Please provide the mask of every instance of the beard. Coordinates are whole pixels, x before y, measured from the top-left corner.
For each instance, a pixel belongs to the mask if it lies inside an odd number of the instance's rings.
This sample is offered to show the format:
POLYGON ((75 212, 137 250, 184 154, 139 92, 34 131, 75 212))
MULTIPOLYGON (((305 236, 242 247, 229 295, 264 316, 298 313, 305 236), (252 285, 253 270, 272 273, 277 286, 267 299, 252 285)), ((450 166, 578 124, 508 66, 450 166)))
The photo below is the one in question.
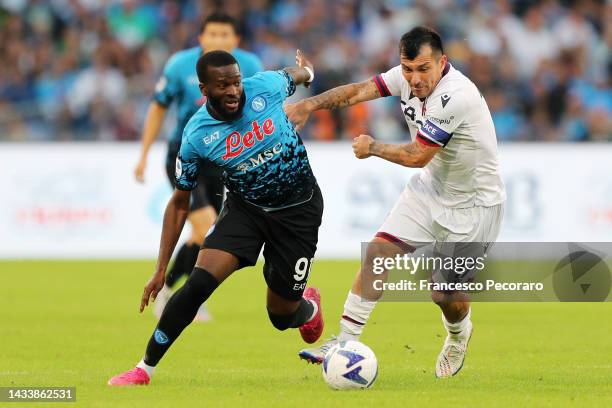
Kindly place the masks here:
POLYGON ((237 110, 234 112, 228 112, 225 108, 220 100, 215 99, 211 98, 207 98, 207 102, 220 117, 221 115, 221 119, 225 121, 230 121, 234 120, 238 118, 242 115, 242 111, 245 103, 246 98, 244 92, 243 92, 240 98, 239 104, 237 110))

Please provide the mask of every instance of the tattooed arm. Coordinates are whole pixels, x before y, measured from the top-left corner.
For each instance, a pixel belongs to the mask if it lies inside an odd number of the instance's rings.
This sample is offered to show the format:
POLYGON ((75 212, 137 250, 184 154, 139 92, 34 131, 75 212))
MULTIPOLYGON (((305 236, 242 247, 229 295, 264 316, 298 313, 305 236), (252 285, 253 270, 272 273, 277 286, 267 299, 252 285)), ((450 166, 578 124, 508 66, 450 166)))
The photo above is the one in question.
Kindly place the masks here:
POLYGON ((373 80, 370 79, 359 83, 354 83, 337 87, 315 96, 308 98, 303 101, 311 112, 320 109, 336 109, 341 108, 377 98, 381 96, 373 80))
POLYGON ((408 167, 421 168, 428 164, 433 157, 440 149, 440 147, 426 145, 418 141, 414 141, 408 144, 403 144, 399 145, 382 143, 375 140, 370 136, 362 134, 354 139, 352 145, 354 153, 357 158, 362 159, 372 156, 376 156, 388 161, 408 167))
POLYGON ((341 108, 381 97, 377 87, 372 78, 359 83, 353 83, 337 87, 315 96, 304 99, 294 104, 286 105, 285 110, 288 117, 298 130, 302 128, 311 113, 317 110, 324 109, 336 109, 341 108))

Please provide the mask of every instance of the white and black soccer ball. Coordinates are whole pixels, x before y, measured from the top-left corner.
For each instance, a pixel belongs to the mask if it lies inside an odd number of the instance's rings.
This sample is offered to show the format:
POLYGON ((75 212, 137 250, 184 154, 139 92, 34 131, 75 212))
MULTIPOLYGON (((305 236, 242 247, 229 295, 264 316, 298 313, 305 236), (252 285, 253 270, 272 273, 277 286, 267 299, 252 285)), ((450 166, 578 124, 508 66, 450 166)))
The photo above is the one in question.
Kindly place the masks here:
POLYGON ((323 363, 323 376, 326 382, 331 388, 339 390, 368 388, 373 384, 378 374, 378 368, 377 359, 374 353, 369 347, 358 341, 341 342, 332 347, 326 354, 323 363))

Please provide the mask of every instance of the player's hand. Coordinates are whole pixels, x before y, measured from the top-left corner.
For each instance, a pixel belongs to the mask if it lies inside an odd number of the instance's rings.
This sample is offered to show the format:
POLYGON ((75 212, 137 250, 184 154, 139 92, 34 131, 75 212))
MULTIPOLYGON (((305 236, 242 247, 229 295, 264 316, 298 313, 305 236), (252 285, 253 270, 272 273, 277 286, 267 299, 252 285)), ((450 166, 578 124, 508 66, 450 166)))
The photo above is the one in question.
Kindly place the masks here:
POLYGON ((150 297, 154 302, 159 292, 163 288, 165 281, 165 274, 156 272, 152 277, 144 288, 140 306, 140 312, 142 313, 145 307, 148 306, 150 297))
POLYGON ((134 170, 134 174, 137 181, 141 183, 144 183, 144 173, 147 165, 146 160, 141 158, 138 163, 134 170))
MULTIPOLYGON (((301 50, 297 49, 296 54, 296 64, 301 68, 307 67, 310 68, 314 73, 314 67, 312 63, 307 59, 301 51, 301 50)), ((309 82, 305 82, 304 85, 305 87, 309 87, 311 83, 309 82)))
POLYGON ((285 104, 284 110, 288 118, 293 124, 295 129, 299 131, 303 128, 305 124, 308 119, 311 112, 307 107, 307 105, 304 101, 300 101, 293 104, 285 104))
POLYGON ((362 134, 359 136, 354 138, 352 145, 353 151, 357 159, 363 159, 367 158, 371 156, 370 150, 370 146, 374 143, 374 139, 368 135, 362 134))

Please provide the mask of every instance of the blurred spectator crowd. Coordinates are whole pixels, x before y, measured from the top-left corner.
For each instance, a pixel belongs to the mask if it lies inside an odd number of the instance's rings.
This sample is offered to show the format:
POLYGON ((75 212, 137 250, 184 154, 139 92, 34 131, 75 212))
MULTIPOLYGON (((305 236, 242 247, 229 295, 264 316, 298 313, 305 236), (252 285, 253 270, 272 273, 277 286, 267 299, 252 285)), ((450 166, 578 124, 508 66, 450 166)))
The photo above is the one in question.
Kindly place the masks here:
MULTIPOLYGON (((496 0, 285 0, 165 1, 161 0, 0 0, 0 140, 18 141, 65 140, 138 140, 147 105, 164 63, 173 52, 194 45, 202 18, 219 8, 241 20, 242 47, 258 54, 268 70, 294 65, 295 48, 301 48, 314 63, 317 75, 311 90, 299 89, 296 99, 348 82, 363 80, 398 64, 398 38, 415 25, 426 24, 440 31, 451 63, 473 79, 488 102, 500 141, 612 141, 612 1, 600 0, 572 0, 524 1, 496 0)), ((339 111, 318 111, 302 134, 305 139, 330 140, 347 139, 364 132, 387 140, 406 140, 406 127, 396 98, 385 98, 339 111)), ((176 123, 170 118, 165 121, 167 132, 176 123)))

